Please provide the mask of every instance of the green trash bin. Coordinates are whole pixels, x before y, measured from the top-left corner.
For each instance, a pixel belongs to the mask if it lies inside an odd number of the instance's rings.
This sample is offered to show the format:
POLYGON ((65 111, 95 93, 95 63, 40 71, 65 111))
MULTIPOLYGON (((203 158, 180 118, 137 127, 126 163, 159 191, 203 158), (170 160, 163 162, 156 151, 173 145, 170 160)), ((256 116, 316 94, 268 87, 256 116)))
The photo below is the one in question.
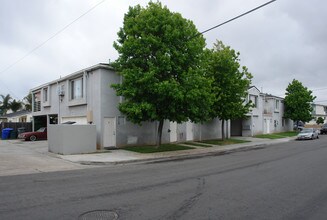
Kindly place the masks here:
POLYGON ((10 137, 8 138, 13 139, 17 139, 17 131, 14 131, 14 130, 10 132, 10 137))
POLYGON ((18 135, 22 133, 26 132, 26 131, 25 127, 22 127, 17 129, 18 133, 18 135))

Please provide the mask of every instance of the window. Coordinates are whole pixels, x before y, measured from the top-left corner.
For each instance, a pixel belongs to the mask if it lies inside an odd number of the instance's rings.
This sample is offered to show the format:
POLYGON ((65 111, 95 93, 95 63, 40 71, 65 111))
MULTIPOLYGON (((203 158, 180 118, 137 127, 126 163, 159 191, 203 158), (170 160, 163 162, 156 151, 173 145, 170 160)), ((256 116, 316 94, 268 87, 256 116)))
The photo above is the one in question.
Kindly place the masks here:
POLYGON ((258 96, 252 95, 249 96, 250 101, 254 104, 254 108, 257 108, 258 106, 258 96))
POLYGON ((278 110, 279 110, 279 100, 275 100, 275 109, 278 110))
POLYGON ((70 81, 71 91, 71 100, 78 99, 84 98, 83 97, 83 78, 81 77, 82 78, 75 79, 70 81))
POLYGON ((43 88, 43 102, 48 102, 48 88, 43 88))
POLYGON ((123 116, 118 116, 118 125, 125 125, 126 123, 126 118, 123 116))
POLYGON ((41 91, 37 91, 39 92, 33 93, 33 101, 32 99, 33 105, 33 111, 36 112, 41 111, 41 99, 40 101, 41 95, 41 91))

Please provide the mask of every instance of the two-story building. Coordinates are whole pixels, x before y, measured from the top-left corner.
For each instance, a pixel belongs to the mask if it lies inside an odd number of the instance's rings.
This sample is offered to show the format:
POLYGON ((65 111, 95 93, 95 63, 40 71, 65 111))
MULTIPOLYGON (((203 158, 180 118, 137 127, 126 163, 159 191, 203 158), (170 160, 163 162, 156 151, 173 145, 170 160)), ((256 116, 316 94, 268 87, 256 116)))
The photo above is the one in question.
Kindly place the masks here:
POLYGON ((264 134, 269 133, 283 132, 288 131, 292 131, 293 129, 293 121, 284 117, 284 112, 285 108, 284 103, 284 99, 280 97, 268 94, 261 94, 262 97, 263 95, 264 105, 264 113, 263 111, 264 119, 264 127, 263 131, 264 134))
MULTIPOLYGON (((115 92, 111 87, 112 84, 121 83, 122 77, 116 73, 110 65, 106 64, 97 64, 97 65, 81 70, 61 78, 34 88, 31 90, 32 94, 33 109, 32 110, 34 130, 52 124, 57 124, 75 122, 75 124, 95 124, 97 132, 97 148, 110 147, 118 147, 133 144, 155 144, 156 140, 158 123, 154 122, 145 122, 140 126, 129 122, 124 115, 122 115, 118 109, 118 105, 122 101, 122 97, 118 97, 115 92)), ((196 124, 189 122, 178 124, 174 122, 165 121, 163 129, 162 139, 162 143, 221 138, 221 122, 217 119, 210 122, 202 124, 196 124)), ((226 123, 226 133, 229 134, 228 125, 230 123, 226 123)), ((66 125, 70 127, 75 125, 66 125)))
POLYGON ((325 105, 320 104, 312 103, 312 120, 307 124, 316 124, 317 119, 320 117, 324 119, 324 123, 327 123, 327 106, 325 105))
POLYGON ((232 120, 231 123, 231 135, 234 136, 251 136, 262 133, 263 114, 262 113, 263 100, 261 96, 260 95, 260 90, 256 88, 258 87, 252 86, 248 89, 248 96, 246 102, 252 101, 253 106, 250 111, 250 112, 247 113, 246 118, 242 119, 232 120))
POLYGON ((253 106, 250 110, 245 119, 232 120, 231 125, 231 132, 232 136, 252 136, 260 134, 266 134, 279 132, 290 131, 293 129, 293 124, 292 120, 283 117, 284 113, 284 99, 270 94, 262 93, 255 86, 251 86, 248 91, 248 97, 247 101, 252 101, 253 106))

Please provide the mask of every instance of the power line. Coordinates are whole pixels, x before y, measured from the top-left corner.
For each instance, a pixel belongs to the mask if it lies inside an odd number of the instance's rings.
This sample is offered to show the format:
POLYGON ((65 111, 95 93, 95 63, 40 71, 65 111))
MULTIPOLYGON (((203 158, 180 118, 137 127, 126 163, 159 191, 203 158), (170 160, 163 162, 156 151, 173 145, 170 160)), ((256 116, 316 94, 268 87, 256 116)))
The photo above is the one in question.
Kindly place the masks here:
POLYGON ((101 1, 95 5, 78 17, 71 22, 66 25, 43 42, 28 52, 23 56, 5 68, 0 71, 0 75, 1 75, 5 72, 10 69, 18 63, 20 62, 27 57, 47 43, 49 41, 55 37, 73 24, 87 14, 93 10, 98 6, 108 0, 103 0, 101 1))
POLYGON ((9 93, 15 98, 18 100, 19 100, 18 96, 10 89, 9 88, 1 79, 0 82, 5 88, 6 88, 8 93, 9 93))
POLYGON ((320 89, 314 89, 310 91, 315 91, 326 90, 327 88, 318 88, 320 89))
POLYGON ((272 0, 268 2, 259 6, 248 11, 242 14, 237 16, 222 23, 208 29, 194 36, 197 36, 201 34, 203 34, 212 30, 219 27, 232 21, 244 16, 257 10, 263 7, 276 1, 277 0, 272 0))
MULTIPOLYGON (((98 6, 106 1, 107 0, 103 0, 98 3, 85 12, 75 19, 66 25, 62 28, 47 39, 28 52, 23 56, 3 69, 0 71, 0 75, 1 75, 23 60, 37 50, 43 46, 49 41, 58 35, 73 24, 87 14, 93 10, 98 6)), ((0 82, 12 95, 18 99, 18 98, 9 88, 1 79, 0 82)))
MULTIPOLYGON (((107 0, 103 0, 101 1, 95 5, 78 17, 71 22, 66 25, 47 39, 43 42, 28 52, 23 56, 3 69, 0 71, 0 75, 7 71, 30 55, 37 50, 43 46, 49 41, 58 35, 77 21, 87 14, 93 10, 98 6, 106 1, 107 0)), ((204 31, 198 34, 203 34, 216 28, 230 22, 248 14, 273 2, 277 0, 273 0, 257 7, 242 14, 222 23, 204 31)), ((10 92, 10 89, 0 80, 0 81, 10 92)))

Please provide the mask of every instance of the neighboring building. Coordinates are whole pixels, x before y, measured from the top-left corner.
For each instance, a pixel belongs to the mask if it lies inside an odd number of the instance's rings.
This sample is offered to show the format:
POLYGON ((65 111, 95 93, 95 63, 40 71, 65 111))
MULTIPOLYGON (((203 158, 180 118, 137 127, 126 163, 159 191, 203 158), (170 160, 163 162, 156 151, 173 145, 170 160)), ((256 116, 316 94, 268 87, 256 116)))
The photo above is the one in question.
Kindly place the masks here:
POLYGON ((10 113, 9 113, 5 115, 0 116, 0 122, 31 122, 32 120, 32 115, 30 111, 24 110, 19 111, 10 113))
POLYGON ((248 90, 248 94, 247 103, 251 100, 254 106, 247 115, 245 119, 232 120, 231 123, 231 135, 234 136, 252 136, 258 134, 262 134, 263 115, 263 100, 261 96, 260 95, 260 91, 255 86, 251 86, 248 90))
POLYGON ((322 117, 324 119, 324 123, 327 123, 327 106, 325 105, 318 104, 312 103, 312 109, 313 107, 312 116, 312 120, 307 124, 316 124, 317 119, 320 117, 322 117))
POLYGON ((271 133, 290 131, 294 130, 293 129, 293 120, 284 118, 284 112, 285 108, 284 103, 284 99, 280 97, 275 96, 268 94, 261 94, 262 97, 263 95, 264 105, 264 124, 263 128, 264 134, 271 133))
MULTIPOLYGON (((154 122, 143 122, 142 126, 136 125, 128 121, 125 116, 121 114, 117 107, 123 98, 116 96, 116 92, 111 88, 112 84, 120 83, 122 79, 121 76, 114 72, 113 68, 107 64, 99 64, 94 66, 81 70, 67 76, 32 89, 32 110, 34 130, 51 124, 63 123, 73 121, 77 124, 95 124, 97 132, 97 148, 110 147, 119 147, 134 144, 154 144, 156 141, 158 123, 154 122)), ((213 120, 212 122, 203 124, 196 124, 189 122, 178 124, 173 122, 165 121, 162 137, 162 143, 175 142, 179 142, 193 140, 220 138, 221 132, 221 124, 219 120, 213 120)))
POLYGON ((248 101, 251 100, 254 106, 247 115, 246 119, 233 120, 231 123, 231 132, 232 136, 253 136, 259 134, 266 134, 279 132, 290 131, 293 129, 293 124, 292 120, 284 118, 284 99, 280 97, 275 96, 268 94, 262 93, 255 86, 251 86, 248 91, 248 101))

